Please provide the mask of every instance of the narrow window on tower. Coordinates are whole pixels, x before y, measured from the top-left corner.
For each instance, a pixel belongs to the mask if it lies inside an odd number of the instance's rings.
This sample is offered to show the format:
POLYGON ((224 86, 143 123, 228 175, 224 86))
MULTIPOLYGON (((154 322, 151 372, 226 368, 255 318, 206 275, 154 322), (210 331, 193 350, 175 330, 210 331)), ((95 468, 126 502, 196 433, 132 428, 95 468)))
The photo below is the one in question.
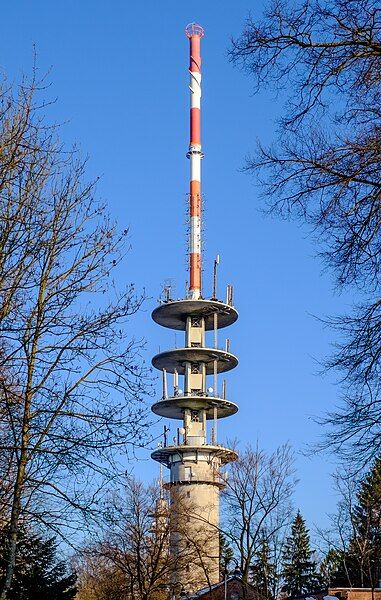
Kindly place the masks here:
POLYGON ((196 411, 192 410, 191 413, 191 421, 194 422, 199 422, 199 411, 196 411))

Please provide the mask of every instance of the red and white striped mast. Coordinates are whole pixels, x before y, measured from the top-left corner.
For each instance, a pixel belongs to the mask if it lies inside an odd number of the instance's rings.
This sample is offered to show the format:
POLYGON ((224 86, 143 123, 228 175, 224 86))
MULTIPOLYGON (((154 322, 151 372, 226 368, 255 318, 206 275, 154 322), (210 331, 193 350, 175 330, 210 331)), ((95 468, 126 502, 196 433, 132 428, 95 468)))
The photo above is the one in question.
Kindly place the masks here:
POLYGON ((203 28, 195 23, 191 23, 186 28, 185 33, 189 40, 190 58, 189 68, 190 78, 190 141, 187 156, 190 160, 189 216, 190 228, 189 259, 189 291, 191 299, 201 299, 202 259, 201 221, 202 211, 201 180, 201 160, 203 156, 201 145, 201 64, 200 42, 204 34, 203 28))

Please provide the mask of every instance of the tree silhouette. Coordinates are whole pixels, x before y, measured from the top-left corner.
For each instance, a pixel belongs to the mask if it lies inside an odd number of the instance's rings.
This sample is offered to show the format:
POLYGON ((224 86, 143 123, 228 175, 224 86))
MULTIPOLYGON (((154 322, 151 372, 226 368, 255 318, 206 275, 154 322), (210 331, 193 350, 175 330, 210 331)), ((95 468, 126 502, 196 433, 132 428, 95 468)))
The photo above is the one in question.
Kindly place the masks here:
POLYGON ((272 561, 271 550, 266 535, 263 535, 261 541, 259 550, 257 551, 251 567, 251 581, 260 594, 261 597, 267 600, 274 600, 277 581, 276 582, 277 576, 275 566, 272 561))
POLYGON ((290 499, 295 483, 292 451, 288 445, 283 445, 271 454, 266 453, 258 448, 254 449, 250 446, 240 453, 238 460, 230 465, 226 486, 222 494, 224 508, 221 528, 239 561, 239 565, 244 584, 249 583, 250 571, 257 552, 261 549, 264 532, 269 543, 276 545, 279 535, 286 530, 290 522, 291 508, 290 499))
POLYGON ((147 373, 140 356, 141 342, 135 340, 127 325, 128 319, 139 309, 143 298, 136 294, 132 284, 118 286, 111 276, 128 250, 126 231, 119 231, 95 196, 95 182, 86 181, 85 164, 76 151, 66 151, 59 142, 57 129, 44 122, 43 100, 37 98, 40 84, 33 80, 14 91, 11 86, 0 86, 0 426, 0 466, 4 469, 5 485, 0 494, 0 512, 9 524, 7 572, 0 591, 0 599, 6 599, 16 559, 18 526, 26 517, 52 527, 54 533, 78 529, 78 519, 88 518, 96 508, 97 492, 119 475, 115 454, 127 456, 132 444, 141 444, 145 437, 148 409, 144 401, 147 390, 147 373))
POLYGON ((316 569, 316 564, 312 558, 313 554, 310 548, 310 543, 309 532, 299 510, 291 526, 291 534, 286 540, 283 555, 283 568, 284 588, 290 596, 299 596, 314 591, 321 584, 316 569))
MULTIPOLYGON (((57 545, 54 538, 44 538, 31 532, 25 527, 20 527, 18 533, 18 551, 11 588, 8 593, 9 600, 72 600, 76 594, 76 574, 67 572, 67 568, 64 562, 57 559, 57 545)), ((9 538, 7 528, 3 528, 0 533, 0 580, 3 584, 6 569, 6 548, 9 538)))
POLYGON ((357 460, 363 465, 379 454, 381 447, 380 425, 381 421, 381 307, 380 294, 381 272, 381 74, 381 13, 378 0, 303 0, 299 2, 271 0, 267 3, 262 19, 248 19, 244 32, 233 42, 230 57, 252 76, 258 90, 267 86, 285 97, 285 108, 279 124, 276 142, 269 147, 260 146, 257 153, 247 161, 246 169, 260 177, 269 212, 288 217, 292 216, 307 223, 314 234, 319 254, 335 275, 339 289, 349 285, 358 299, 350 312, 327 320, 339 333, 337 352, 327 362, 328 367, 336 369, 342 381, 344 391, 342 407, 327 416, 324 422, 335 429, 335 435, 327 435, 325 447, 338 450, 349 460, 357 460))
POLYGON ((350 585, 354 587, 376 587, 381 576, 381 458, 378 458, 371 469, 360 484, 357 496, 347 512, 351 527, 351 536, 346 550, 339 553, 337 568, 332 574, 332 585, 350 585))

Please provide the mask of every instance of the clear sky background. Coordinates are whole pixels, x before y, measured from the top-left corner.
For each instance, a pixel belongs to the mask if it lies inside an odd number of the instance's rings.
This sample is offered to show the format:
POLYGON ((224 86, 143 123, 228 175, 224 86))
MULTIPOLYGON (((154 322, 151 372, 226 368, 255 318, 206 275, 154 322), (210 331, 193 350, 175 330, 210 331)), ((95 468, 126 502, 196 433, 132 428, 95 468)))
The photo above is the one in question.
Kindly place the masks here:
MULTIPOLYGON (((203 183, 205 202, 205 294, 211 291, 213 256, 220 253, 219 288, 223 297, 225 283, 233 283, 240 319, 229 331, 232 352, 240 358, 239 367, 228 376, 228 396, 240 406, 240 413, 220 424, 220 441, 227 437, 258 445, 270 451, 288 440, 297 452, 296 466, 300 481, 295 491, 295 506, 300 508, 310 527, 326 523, 326 513, 334 510, 336 499, 331 488, 330 473, 334 471, 335 457, 316 455, 307 458, 300 451, 317 441, 322 429, 312 420, 337 404, 340 390, 331 377, 318 377, 318 361, 328 354, 333 335, 315 317, 345 311, 351 298, 335 295, 332 277, 323 271, 308 230, 295 223, 276 220, 261 215, 260 190, 253 179, 241 171, 246 157, 254 148, 257 139, 268 143, 277 136, 274 122, 283 105, 269 91, 254 96, 250 79, 230 64, 226 55, 231 36, 238 35, 250 10, 254 17, 262 12, 263 0, 207 0, 190 2, 182 0, 108 0, 64 0, 52 2, 37 0, 16 0, 2 5, 2 34, 0 38, 0 71, 16 83, 22 73, 30 72, 35 44, 40 72, 50 71, 48 97, 59 99, 48 111, 50 119, 64 123, 61 134, 67 144, 77 142, 89 159, 89 176, 101 175, 98 191, 121 228, 129 227, 132 248, 120 277, 146 290, 148 297, 143 311, 131 321, 131 333, 147 338, 145 359, 148 363, 153 353, 174 345, 174 333, 156 326, 149 317, 165 279, 172 278, 176 285, 174 296, 183 296, 186 277, 185 222, 189 163, 185 157, 188 141, 188 44, 183 31, 187 23, 195 20, 204 26, 206 34, 202 44, 203 68, 202 131, 204 152, 203 183)), ((148 480, 158 475, 158 466, 150 460, 148 449, 133 463, 136 475, 148 480)), ((164 422, 156 425, 158 433, 164 422)))

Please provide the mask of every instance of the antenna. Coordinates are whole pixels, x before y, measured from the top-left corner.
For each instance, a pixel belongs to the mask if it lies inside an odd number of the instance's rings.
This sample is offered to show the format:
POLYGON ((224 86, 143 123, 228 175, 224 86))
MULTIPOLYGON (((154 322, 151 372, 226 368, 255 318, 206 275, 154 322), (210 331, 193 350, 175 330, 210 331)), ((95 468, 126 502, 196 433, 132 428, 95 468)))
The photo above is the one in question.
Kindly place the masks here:
POLYGON ((201 161, 203 155, 201 148, 201 122, 200 118, 201 108, 201 65, 200 42, 204 34, 203 28, 199 24, 191 23, 186 28, 185 33, 189 40, 190 60, 189 68, 190 78, 190 141, 187 156, 190 160, 189 222, 190 226, 189 265, 189 291, 192 299, 201 299, 202 248, 202 240, 201 221, 202 207, 201 184, 201 161))
POLYGON ((163 433, 163 437, 164 447, 167 447, 167 435, 170 430, 170 427, 168 427, 165 425, 164 424, 163 433))
POLYGON ((164 496, 163 493, 163 466, 160 462, 160 466, 159 483, 159 489, 160 499, 162 500, 164 496))
POLYGON ((166 280, 165 278, 162 288, 162 301, 166 302, 170 302, 172 299, 172 292, 174 288, 173 282, 172 278, 167 278, 166 280))
POLYGON ((176 369, 175 370, 173 374, 173 392, 174 396, 177 396, 178 394, 178 373, 176 369))
POLYGON ((164 367, 162 371, 163 379, 163 399, 167 399, 168 397, 167 377, 167 372, 165 368, 164 367))
POLYGON ((213 290, 212 299, 217 299, 217 268, 220 262, 220 257, 221 256, 217 255, 214 261, 213 278, 213 290))

